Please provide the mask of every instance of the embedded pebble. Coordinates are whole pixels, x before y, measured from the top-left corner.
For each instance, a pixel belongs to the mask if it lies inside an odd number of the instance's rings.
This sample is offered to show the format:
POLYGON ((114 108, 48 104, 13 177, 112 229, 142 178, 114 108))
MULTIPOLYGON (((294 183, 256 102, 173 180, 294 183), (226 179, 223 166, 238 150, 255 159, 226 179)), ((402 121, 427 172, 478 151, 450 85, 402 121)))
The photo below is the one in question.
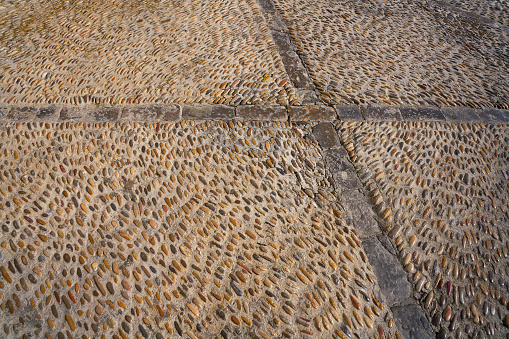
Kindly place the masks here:
POLYGON ((292 1, 274 0, 275 5, 286 26, 322 100, 329 104, 355 104, 425 106, 460 106, 509 108, 509 44, 508 5, 506 0, 483 1, 477 0, 432 1, 420 2, 401 0, 393 1, 365 0, 329 1, 298 0, 292 1), (449 6, 450 2, 475 13, 468 16, 449 6), (493 19, 492 12, 497 14, 498 23, 485 24, 493 19), (480 12, 487 17, 478 17, 480 12))
POLYGON ((310 129, 285 122, 184 122, 175 124, 117 123, 41 123, 0 125, 0 226, 0 242, 3 254, 0 282, 0 307, 4 310, 0 324, 7 336, 18 330, 16 337, 140 337, 241 338, 253 336, 262 338, 307 336, 329 338, 334 335, 345 337, 382 333, 387 337, 396 337, 390 308, 381 300, 374 273, 368 263, 356 231, 342 216, 345 212, 334 196, 318 144, 311 138, 310 129))
POLYGON ((256 1, 248 0, 221 2, 217 1, 121 0, 89 1, 28 0, 24 1, 2 1, 0 8, 0 82, 0 104, 51 104, 71 106, 90 105, 118 105, 177 103, 216 104, 232 105, 261 103, 287 105, 296 92, 290 84, 280 57, 256 1))
POLYGON ((454 124, 439 122, 355 122, 338 125, 342 141, 371 196, 379 196, 374 207, 378 214, 385 219, 383 226, 394 247, 398 249, 399 257, 408 274, 408 278, 415 286, 416 294, 440 337, 461 337, 475 333, 504 338, 509 335, 507 299, 509 283, 508 275, 509 229, 509 180, 503 175, 509 168, 509 126, 473 123, 454 124))

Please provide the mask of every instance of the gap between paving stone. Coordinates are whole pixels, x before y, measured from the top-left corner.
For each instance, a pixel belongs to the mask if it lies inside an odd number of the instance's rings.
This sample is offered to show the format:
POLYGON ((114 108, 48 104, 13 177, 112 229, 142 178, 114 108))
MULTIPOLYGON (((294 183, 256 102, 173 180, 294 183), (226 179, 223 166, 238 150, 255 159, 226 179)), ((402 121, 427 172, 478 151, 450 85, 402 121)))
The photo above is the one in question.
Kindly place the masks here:
POLYGON ((236 118, 246 121, 357 121, 446 121, 456 123, 471 122, 494 123, 509 123, 509 110, 499 109, 475 109, 468 107, 446 107, 442 108, 428 107, 380 106, 336 105, 332 107, 310 103, 300 106, 262 105, 249 105, 231 106, 218 104, 212 105, 171 104, 165 105, 140 105, 124 107, 74 106, 37 105, 31 106, 0 106, 0 122, 54 121, 58 120, 65 121, 69 120, 91 122, 116 121, 163 121, 174 122, 182 120, 228 120, 236 118))

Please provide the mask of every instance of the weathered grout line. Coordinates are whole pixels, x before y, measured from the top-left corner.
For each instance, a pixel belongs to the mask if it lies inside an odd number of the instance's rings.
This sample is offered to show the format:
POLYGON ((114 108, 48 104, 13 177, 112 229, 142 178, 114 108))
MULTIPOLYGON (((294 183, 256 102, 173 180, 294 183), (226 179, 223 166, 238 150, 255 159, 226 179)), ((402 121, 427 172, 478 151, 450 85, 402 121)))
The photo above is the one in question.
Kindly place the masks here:
POLYGON ((276 105, 243 105, 237 106, 219 105, 167 104, 165 105, 143 105, 124 107, 75 106, 67 107, 48 105, 26 106, 0 106, 0 122, 57 121, 82 121, 86 122, 121 121, 163 121, 174 122, 182 120, 228 120, 236 118, 245 121, 285 121, 315 121, 319 122, 342 121, 439 121, 455 123, 509 123, 509 109, 476 109, 468 107, 416 107, 392 106, 337 105, 333 107, 322 105, 286 106, 276 105))

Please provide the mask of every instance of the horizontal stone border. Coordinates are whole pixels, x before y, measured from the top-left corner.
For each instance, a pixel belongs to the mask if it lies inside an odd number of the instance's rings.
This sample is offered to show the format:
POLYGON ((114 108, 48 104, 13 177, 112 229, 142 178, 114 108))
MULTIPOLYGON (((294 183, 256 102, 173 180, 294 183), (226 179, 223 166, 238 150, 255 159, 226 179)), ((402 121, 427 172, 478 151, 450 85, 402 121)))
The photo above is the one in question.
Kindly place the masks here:
POLYGON ((467 107, 416 107, 394 106, 348 105, 325 106, 321 105, 286 106, 276 105, 242 105, 238 106, 216 105, 188 105, 169 104, 165 105, 140 105, 129 107, 112 107, 84 106, 62 107, 49 105, 29 106, 0 106, 0 122, 71 121, 96 122, 113 121, 142 121, 152 122, 162 121, 175 122, 183 120, 230 120, 235 119, 245 121, 309 121, 313 122, 352 121, 442 121, 459 123, 470 122, 493 123, 509 124, 509 110, 492 108, 478 109, 467 107))

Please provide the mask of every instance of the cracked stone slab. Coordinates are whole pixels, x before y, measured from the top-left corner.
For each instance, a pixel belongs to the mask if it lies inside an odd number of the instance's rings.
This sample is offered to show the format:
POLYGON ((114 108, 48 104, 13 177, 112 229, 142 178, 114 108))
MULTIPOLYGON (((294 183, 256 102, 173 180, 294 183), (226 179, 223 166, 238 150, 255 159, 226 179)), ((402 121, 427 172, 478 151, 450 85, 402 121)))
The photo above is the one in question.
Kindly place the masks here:
MULTIPOLYGON (((342 191, 340 198, 346 205, 351 215, 351 221, 361 238, 364 238, 376 235, 381 234, 381 230, 374 218, 374 214, 370 207, 368 200, 361 192, 355 189, 342 191)), ((351 175, 356 173, 352 173, 351 175)))
POLYGON ((362 185, 356 174, 355 169, 351 163, 349 162, 348 155, 343 148, 334 148, 330 149, 326 149, 324 152, 324 157, 330 172, 331 172, 335 185, 337 191, 341 192, 345 190, 354 190, 358 189, 362 187, 362 185))
POLYGON ((359 121, 364 120, 358 105, 336 105, 335 108, 339 120, 344 121, 359 121))
POLYGON ((380 241, 375 237, 366 239, 362 242, 366 252, 366 254, 371 264, 379 282, 380 288, 385 297, 388 304, 391 305, 399 304, 405 302, 410 298, 411 286, 407 279, 406 274, 396 257, 383 247, 380 241))
POLYGON ((253 121, 257 120, 262 121, 283 121, 287 120, 287 112, 285 107, 281 106, 250 105, 244 105, 236 107, 236 116, 246 121, 253 121))
POLYGON ((290 120, 295 121, 331 121, 336 119, 336 113, 332 107, 315 105, 308 105, 306 106, 292 106, 288 107, 288 112, 290 120))
POLYGON ((322 122, 324 123, 320 123, 313 127, 313 134, 322 148, 326 149, 336 147, 340 145, 338 137, 334 128, 332 124, 327 122, 322 122))
POLYGON ((473 108, 467 107, 446 107, 441 109, 446 119, 447 120, 453 122, 471 122, 480 121, 480 118, 477 112, 480 111, 473 108))
POLYGON ((439 108, 425 107, 415 108, 407 107, 403 107, 400 109, 403 117, 403 120, 408 121, 429 121, 446 120, 444 115, 439 108))
POLYGON ((402 338, 417 339, 433 339, 436 337, 427 318, 426 317, 424 312, 419 305, 408 305, 404 306, 396 306, 391 308, 393 313, 395 322, 401 332, 402 338))
POLYGON ((374 121, 387 120, 391 121, 398 120, 402 120, 400 109, 398 107, 388 106, 373 106, 370 105, 366 106, 360 106, 361 113, 365 120, 370 120, 374 121))
POLYGON ((134 107, 124 108, 122 111, 121 118, 119 119, 126 121, 178 121, 180 118, 180 107, 177 105, 167 105, 163 106, 153 105, 148 106, 134 107))

